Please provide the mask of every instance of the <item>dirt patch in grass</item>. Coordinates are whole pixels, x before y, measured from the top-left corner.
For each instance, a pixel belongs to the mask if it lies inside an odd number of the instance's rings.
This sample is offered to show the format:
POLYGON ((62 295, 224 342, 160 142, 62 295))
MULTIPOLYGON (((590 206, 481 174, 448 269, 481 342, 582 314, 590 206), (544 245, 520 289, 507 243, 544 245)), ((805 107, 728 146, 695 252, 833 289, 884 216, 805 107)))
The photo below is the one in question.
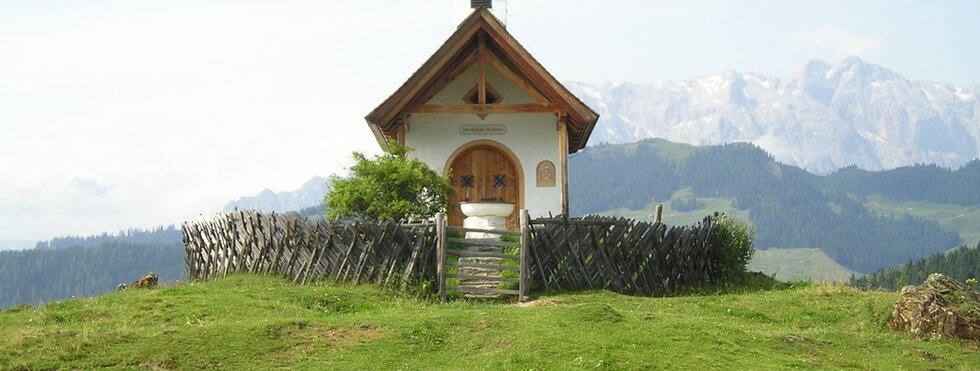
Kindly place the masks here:
POLYGON ((559 299, 548 298, 544 298, 546 299, 541 299, 524 302, 517 303, 516 305, 519 307, 549 307, 563 305, 567 303, 559 299))
POLYGON ((349 348, 378 339, 383 335, 382 329, 376 326, 364 325, 349 327, 330 327, 322 324, 302 322, 292 322, 279 326, 271 326, 267 331, 288 346, 276 357, 285 362, 295 362, 311 358, 323 358, 323 355, 349 348))
POLYGON ((175 361, 171 360, 152 360, 139 363, 138 366, 140 369, 158 371, 162 371, 175 370, 179 368, 179 365, 175 361))

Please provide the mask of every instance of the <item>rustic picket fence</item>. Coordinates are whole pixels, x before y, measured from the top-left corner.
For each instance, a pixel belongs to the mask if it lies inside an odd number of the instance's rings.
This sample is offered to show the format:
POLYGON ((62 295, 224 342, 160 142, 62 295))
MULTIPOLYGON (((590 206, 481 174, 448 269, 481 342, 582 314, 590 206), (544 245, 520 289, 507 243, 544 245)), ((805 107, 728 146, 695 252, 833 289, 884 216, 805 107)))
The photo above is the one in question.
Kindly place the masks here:
POLYGON ((440 215, 434 222, 418 224, 383 222, 308 220, 294 213, 283 214, 236 211, 183 223, 186 260, 191 278, 206 280, 236 272, 272 273, 285 276, 300 284, 320 279, 355 282, 370 282, 404 289, 424 284, 444 298, 447 291, 514 295, 523 301, 531 291, 567 291, 603 289, 634 295, 666 295, 718 281, 722 267, 714 261, 720 247, 712 245, 715 221, 711 216, 692 226, 669 227, 658 222, 652 223, 629 219, 591 216, 577 219, 552 218, 532 219, 522 210, 521 231, 494 231, 498 235, 520 236, 520 242, 446 237, 446 232, 493 232, 445 226, 445 217, 440 215), (478 277, 462 272, 463 268, 519 271, 518 289, 466 287, 464 280, 485 280, 513 283, 516 279, 478 277), (519 261, 519 266, 449 261, 447 255, 459 257, 497 257, 519 261), (518 250, 514 256, 498 252, 477 252, 446 248, 447 244, 495 246, 518 250), (446 278, 459 279, 461 284, 447 286, 446 278))
POLYGON ((554 291, 570 291, 588 289, 605 289, 633 295, 663 295, 675 293, 682 289, 708 284, 719 278, 721 268, 712 261, 714 249, 719 247, 712 244, 714 221, 710 215, 694 226, 669 227, 659 222, 652 223, 623 218, 591 216, 579 219, 537 219, 530 222, 531 245, 529 275, 537 288, 554 291))
POLYGON ((183 227, 186 261, 192 279, 210 279, 236 272, 274 273, 288 277, 297 283, 305 283, 315 279, 329 279, 354 282, 369 282, 406 287, 410 284, 431 279, 435 274, 435 252, 436 236, 434 224, 400 224, 393 222, 353 222, 320 220, 310 221, 294 213, 280 214, 273 213, 265 214, 252 211, 235 211, 216 215, 210 218, 184 222, 183 227))

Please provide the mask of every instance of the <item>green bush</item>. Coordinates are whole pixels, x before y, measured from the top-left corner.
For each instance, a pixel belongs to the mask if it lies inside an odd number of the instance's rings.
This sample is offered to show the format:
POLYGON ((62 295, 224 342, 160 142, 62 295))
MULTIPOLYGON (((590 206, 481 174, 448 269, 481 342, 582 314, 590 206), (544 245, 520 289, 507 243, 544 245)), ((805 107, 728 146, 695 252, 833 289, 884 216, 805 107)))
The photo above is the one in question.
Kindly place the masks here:
POLYGON ((723 281, 730 280, 744 273, 749 262, 754 252, 753 242, 754 228, 746 222, 725 214, 718 214, 714 220, 715 226, 711 242, 714 246, 712 260, 716 273, 716 279, 723 281))
POLYGON ((441 176, 416 159, 411 159, 406 156, 410 148, 390 142, 388 152, 370 159, 358 152, 353 153, 355 164, 351 167, 349 176, 344 178, 333 176, 331 192, 325 197, 328 218, 352 217, 376 220, 421 220, 426 219, 445 209, 452 189, 448 179, 441 176))

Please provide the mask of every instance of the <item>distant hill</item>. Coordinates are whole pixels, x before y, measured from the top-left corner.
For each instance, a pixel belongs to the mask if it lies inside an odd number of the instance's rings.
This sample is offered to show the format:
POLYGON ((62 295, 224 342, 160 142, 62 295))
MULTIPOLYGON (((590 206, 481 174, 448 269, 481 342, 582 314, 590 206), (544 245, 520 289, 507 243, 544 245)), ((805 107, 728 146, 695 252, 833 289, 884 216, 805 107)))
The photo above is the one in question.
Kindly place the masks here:
POLYGON ((883 269, 858 278, 851 278, 851 284, 859 287, 876 289, 897 290, 906 285, 920 285, 931 273, 942 273, 961 282, 971 278, 980 278, 980 242, 973 248, 965 246, 946 253, 939 253, 920 259, 912 261, 900 266, 883 269))
POLYGON ((862 275, 860 273, 842 266, 835 262, 820 249, 812 248, 773 248, 762 250, 756 250, 747 270, 761 272, 782 281, 846 282, 853 277, 862 275))
POLYGON ((105 232, 99 235, 87 236, 73 236, 57 237, 50 240, 37 242, 35 248, 39 250, 46 250, 61 249, 83 247, 94 247, 103 245, 110 242, 115 243, 125 243, 137 245, 160 244, 178 244, 182 243, 182 234, 181 230, 173 225, 159 227, 149 230, 145 230, 133 228, 121 231, 115 234, 105 232))
MULTIPOLYGON (((0 308, 21 303, 33 304, 75 296, 82 297, 100 294, 114 289, 118 283, 131 281, 149 272, 156 272, 165 282, 186 278, 182 232, 178 226, 170 225, 147 230, 135 228, 89 236, 65 236, 35 243, 33 249, 0 251, 0 308)), ((267 212, 284 212, 295 211, 306 217, 321 217, 324 213, 323 198, 328 189, 326 178, 315 176, 295 191, 275 193, 267 190, 253 197, 243 197, 228 204, 225 209, 255 209, 267 212)))
POLYGON ((74 296, 81 297, 96 295, 114 290, 119 283, 128 283, 150 272, 157 273, 165 283, 186 277, 181 230, 172 225, 145 230, 141 229, 128 229, 115 234, 104 233, 92 236, 69 236, 38 242, 34 249, 14 251, 0 251, 0 308, 21 303, 35 304, 74 296))
POLYGON ((268 189, 262 191, 255 196, 243 197, 229 203, 224 207, 223 211, 228 211, 236 209, 260 210, 266 212, 277 212, 296 211, 320 205, 329 189, 326 178, 315 176, 294 191, 280 192, 276 193, 268 189))
MULTIPOLYGON (((955 193, 955 200, 968 203, 980 188, 963 186, 980 171, 980 166, 970 164, 956 171, 940 170, 949 176, 935 177, 936 168, 925 166, 902 168, 884 172, 858 172, 847 170, 826 176, 815 175, 793 166, 781 164, 759 147, 744 143, 698 147, 655 139, 628 144, 590 147, 570 159, 570 194, 572 214, 602 213, 641 217, 652 214, 655 203, 669 204, 668 215, 691 213, 701 216, 715 210, 733 212, 751 220, 756 228, 756 244, 758 248, 818 247, 834 260, 848 268, 861 272, 868 272, 950 249, 963 243, 957 230, 942 226, 936 221, 906 213, 881 213, 866 206, 872 196, 899 195, 912 200, 932 200, 933 195, 955 193), (931 176, 934 184, 917 193, 882 180, 896 177, 914 179, 931 176)), ((976 206, 960 205, 961 210, 976 206)))
POLYGON ((939 82, 913 81, 896 72, 854 57, 832 63, 814 60, 788 76, 777 77, 748 72, 726 71, 720 74, 685 80, 644 83, 623 82, 596 84, 568 82, 565 86, 601 114, 590 143, 628 143, 649 138, 659 138, 699 145, 713 145, 735 142, 751 142, 771 153, 781 162, 823 174, 851 165, 870 170, 881 170, 923 163, 955 168, 980 157, 980 86, 959 87, 939 82))

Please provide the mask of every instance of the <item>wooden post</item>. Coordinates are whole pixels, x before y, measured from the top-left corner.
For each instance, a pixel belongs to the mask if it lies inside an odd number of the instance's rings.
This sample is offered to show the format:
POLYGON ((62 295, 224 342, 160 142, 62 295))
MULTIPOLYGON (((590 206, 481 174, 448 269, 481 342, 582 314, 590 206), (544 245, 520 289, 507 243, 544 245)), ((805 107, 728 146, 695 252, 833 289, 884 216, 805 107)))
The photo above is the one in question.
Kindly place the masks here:
POLYGON ((518 301, 523 303, 527 298, 529 275, 529 254, 530 238, 529 217, 527 209, 520 209, 520 216, 521 239, 520 246, 520 271, 518 301))
POLYGON ((655 221, 657 223, 662 223, 662 216, 663 206, 662 204, 658 204, 656 208, 655 221))
POLYGON ((567 118, 564 112, 559 112, 557 125, 559 132, 559 146, 560 172, 561 184, 560 182, 561 191, 562 213, 564 221, 567 223, 569 215, 568 182, 568 131, 567 118))
POLYGON ((445 256, 446 230, 446 219, 444 213, 440 212, 435 215, 437 240, 436 243, 437 273, 437 278, 438 294, 441 301, 446 301, 446 279, 445 256))

